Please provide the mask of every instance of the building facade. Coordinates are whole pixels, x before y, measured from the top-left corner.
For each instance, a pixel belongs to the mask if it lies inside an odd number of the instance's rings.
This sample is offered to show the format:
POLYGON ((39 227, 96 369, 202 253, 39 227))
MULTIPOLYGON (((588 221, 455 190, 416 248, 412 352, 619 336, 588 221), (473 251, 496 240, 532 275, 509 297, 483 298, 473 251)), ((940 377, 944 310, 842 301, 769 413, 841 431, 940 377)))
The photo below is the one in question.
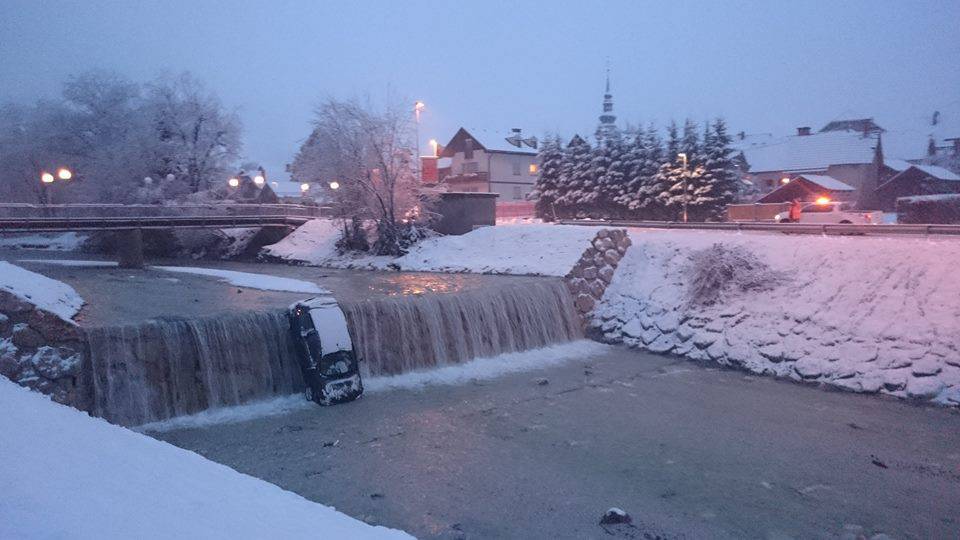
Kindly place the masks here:
POLYGON ((536 137, 524 138, 520 130, 516 129, 506 136, 475 130, 469 131, 461 127, 439 154, 444 163, 441 184, 446 185, 449 191, 497 193, 499 202, 522 201, 533 190, 539 169, 536 137))

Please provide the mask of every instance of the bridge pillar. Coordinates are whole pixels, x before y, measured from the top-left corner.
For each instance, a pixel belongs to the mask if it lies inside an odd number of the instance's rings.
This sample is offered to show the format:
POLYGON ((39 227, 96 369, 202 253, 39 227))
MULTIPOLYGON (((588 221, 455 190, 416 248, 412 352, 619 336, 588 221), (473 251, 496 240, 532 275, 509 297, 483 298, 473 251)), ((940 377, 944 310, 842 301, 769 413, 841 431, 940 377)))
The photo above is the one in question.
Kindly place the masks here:
POLYGON ((144 250, 142 233, 141 229, 131 229, 118 232, 118 262, 120 267, 125 268, 143 268, 144 264, 144 250))

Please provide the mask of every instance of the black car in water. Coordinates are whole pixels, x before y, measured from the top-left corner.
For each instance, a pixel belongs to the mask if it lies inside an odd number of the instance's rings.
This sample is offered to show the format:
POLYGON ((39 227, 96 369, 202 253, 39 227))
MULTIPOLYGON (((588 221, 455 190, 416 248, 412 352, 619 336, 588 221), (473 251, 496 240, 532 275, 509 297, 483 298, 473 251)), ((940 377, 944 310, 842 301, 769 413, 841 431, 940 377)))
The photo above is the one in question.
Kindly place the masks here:
POLYGON ((358 360, 348 330, 345 315, 334 298, 327 296, 313 298, 299 302, 291 306, 289 314, 291 329, 306 387, 305 392, 306 398, 321 405, 330 405, 356 400, 363 392, 358 360))

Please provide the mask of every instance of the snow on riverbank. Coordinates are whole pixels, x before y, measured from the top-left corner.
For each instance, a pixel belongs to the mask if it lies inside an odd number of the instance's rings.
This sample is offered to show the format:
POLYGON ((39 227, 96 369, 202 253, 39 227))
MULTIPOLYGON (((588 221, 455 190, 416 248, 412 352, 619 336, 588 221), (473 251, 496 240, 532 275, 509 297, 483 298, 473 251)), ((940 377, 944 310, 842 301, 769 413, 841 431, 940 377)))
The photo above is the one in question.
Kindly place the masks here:
MULTIPOLYGON (((412 372, 394 376, 373 377, 364 379, 365 394, 373 394, 395 390, 420 390, 431 386, 465 384, 475 380, 489 380, 511 373, 531 371, 601 354, 607 350, 608 346, 589 340, 579 340, 526 351, 507 353, 487 358, 479 358, 460 364, 429 370, 412 372)), ((258 418, 280 415, 317 406, 298 394, 238 406, 207 410, 193 415, 179 417, 143 425, 136 428, 140 432, 159 432, 246 421, 258 418)))
POLYGON ((611 340, 650 350, 801 380, 823 382, 856 391, 877 392, 960 405, 960 280, 955 278, 960 259, 960 241, 904 238, 857 238, 630 229, 632 245, 595 313, 594 324, 611 340), (691 254, 717 244, 748 251, 780 277, 768 287, 748 291, 731 290, 714 306, 691 305, 687 269, 691 254))
POLYGON ((77 251, 86 240, 88 236, 74 232, 63 232, 65 233, 45 234, 36 234, 20 235, 0 237, 0 248, 9 249, 24 249, 39 250, 62 251, 77 251))
POLYGON ((312 220, 278 243, 264 248, 262 255, 287 261, 340 268, 399 269, 409 271, 462 272, 563 276, 573 267, 596 233, 595 229, 588 227, 534 224, 499 225, 495 227, 481 227, 465 235, 437 237, 425 240, 412 248, 408 254, 399 258, 364 256, 355 257, 338 255, 334 246, 341 232, 332 220, 312 220))
POLYGON ((0 261, 0 290, 6 291, 20 299, 33 305, 42 310, 50 312, 67 321, 71 321, 84 304, 83 300, 73 288, 65 283, 58 281, 9 263, 0 261))
POLYGON ((0 378, 0 455, 0 485, 4 486, 0 503, 0 538, 209 538, 360 538, 412 538, 401 531, 371 526, 261 480, 240 473, 188 451, 88 416, 0 378))
POLYGON ((329 294, 329 291, 311 282, 297 279, 280 277, 264 274, 243 272, 206 268, 178 266, 150 266, 151 269, 215 277, 234 286, 276 291, 315 294, 329 294))

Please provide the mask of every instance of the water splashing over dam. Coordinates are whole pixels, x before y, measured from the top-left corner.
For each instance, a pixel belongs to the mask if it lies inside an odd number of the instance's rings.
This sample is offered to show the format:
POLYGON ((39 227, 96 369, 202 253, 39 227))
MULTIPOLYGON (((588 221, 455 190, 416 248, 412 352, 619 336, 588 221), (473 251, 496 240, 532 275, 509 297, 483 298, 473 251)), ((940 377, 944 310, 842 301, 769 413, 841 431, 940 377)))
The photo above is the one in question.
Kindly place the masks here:
MULTIPOLYGON (((233 313, 189 319, 155 319, 134 325, 98 327, 85 330, 89 402, 93 414, 118 424, 134 425, 299 391, 303 386, 285 310, 233 313)), ((459 363, 474 358, 541 347, 582 337, 582 328, 567 289, 560 280, 546 280, 449 293, 380 297, 342 303, 364 376, 389 375, 459 363)))

